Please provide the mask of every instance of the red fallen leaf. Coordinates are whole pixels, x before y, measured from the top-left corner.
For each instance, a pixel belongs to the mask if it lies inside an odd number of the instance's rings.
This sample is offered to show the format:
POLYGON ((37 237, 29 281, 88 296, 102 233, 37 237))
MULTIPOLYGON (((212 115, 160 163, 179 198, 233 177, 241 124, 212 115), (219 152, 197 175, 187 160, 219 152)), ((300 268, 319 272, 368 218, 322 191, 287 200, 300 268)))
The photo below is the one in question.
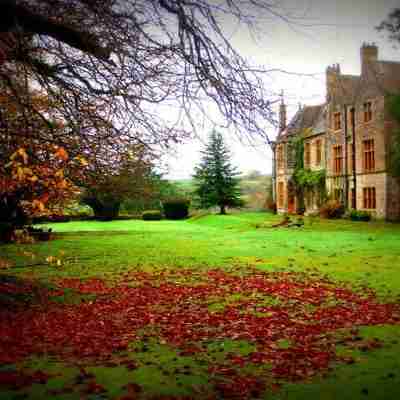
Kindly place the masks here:
POLYGON ((31 375, 20 372, 14 371, 0 371, 0 386, 4 386, 14 388, 20 388, 32 385, 33 383, 46 384, 51 376, 47 374, 40 370, 37 370, 31 375))
POLYGON ((103 393, 107 391, 103 386, 99 384, 94 381, 90 381, 88 384, 86 389, 85 392, 89 394, 98 394, 103 393))
POLYGON ((230 381, 216 382, 215 388, 220 394, 222 398, 231 399, 251 399, 258 398, 264 392, 266 388, 263 382, 256 377, 250 376, 240 376, 236 374, 236 375, 232 377, 230 381))
MULTIPOLYGON (((123 279, 135 281, 135 286, 128 286, 125 281, 112 286, 99 279, 83 281, 77 279, 60 281, 59 287, 70 287, 80 292, 93 293, 100 295, 91 302, 74 305, 61 305, 46 301, 46 293, 43 293, 42 308, 28 307, 15 311, 0 309, 0 363, 11 363, 44 351, 52 353, 74 362, 89 359, 104 363, 116 352, 126 348, 131 341, 136 339, 138 330, 144 332, 149 325, 156 326, 157 331, 147 330, 147 337, 156 337, 161 342, 181 348, 182 354, 198 350, 190 348, 193 343, 203 344, 215 339, 246 340, 255 346, 256 351, 245 357, 244 361, 260 364, 270 363, 275 377, 296 380, 327 370, 331 361, 340 360, 335 353, 335 338, 328 333, 350 326, 357 333, 357 326, 400 323, 400 304, 380 304, 371 290, 364 297, 345 287, 340 287, 326 279, 308 278, 303 275, 291 273, 267 273, 251 270, 240 276, 217 270, 195 274, 195 284, 185 280, 192 275, 180 270, 153 274, 143 273, 126 274, 123 279), (234 301, 218 312, 209 311, 209 304, 224 301, 228 296, 241 294, 241 300, 234 301), (277 298, 280 304, 258 307, 264 296, 277 298), (273 344, 284 338, 291 344, 290 351, 273 344)), ((22 287, 12 284, 0 284, 0 293, 32 293, 32 281, 22 287)), ((242 356, 233 354, 225 358, 227 372, 241 364, 242 356)), ((81 381, 92 378, 81 371, 81 381)), ((354 336, 342 339, 345 346, 354 336)), ((202 351, 207 351, 207 346, 203 346, 202 351)), ((215 373, 224 375, 223 371, 215 373)))
POLYGON ((135 362, 131 361, 130 362, 125 364, 125 367, 129 370, 134 370, 138 368, 137 364, 135 362))
POLYGON ((48 390, 47 393, 48 393, 54 397, 57 396, 65 394, 73 393, 74 391, 74 387, 68 385, 60 389, 56 389, 48 390))
POLYGON ((133 394, 139 393, 142 391, 142 387, 139 385, 135 383, 129 383, 125 385, 122 388, 127 391, 130 396, 135 395, 133 394))
POLYGON ((228 358, 232 364, 237 365, 242 368, 246 363, 246 359, 244 357, 236 355, 230 355, 228 358))
POLYGON ((30 377, 32 378, 32 382, 36 383, 45 384, 47 383, 51 376, 40 370, 38 370, 34 372, 34 374, 30 377))
POLYGON ((15 371, 0 371, 0 386, 4 386, 14 388, 19 388, 30 385, 30 382, 27 376, 15 371))
POLYGON ((200 347, 196 346, 189 346, 180 351, 179 355, 182 356, 189 356, 203 351, 200 347))
POLYGON ((273 383, 270 387, 273 392, 276 392, 280 390, 282 386, 282 385, 277 383, 273 383))
POLYGON ((116 367, 120 364, 119 363, 111 361, 107 361, 103 364, 107 367, 114 368, 112 367, 116 367))
POLYGON ((349 364, 354 364, 355 362, 354 358, 350 356, 343 356, 339 357, 339 360, 345 363, 351 365, 349 364))
POLYGON ((50 293, 48 293, 50 297, 54 297, 63 296, 65 294, 64 290, 60 289, 58 290, 52 290, 48 292, 50 293))

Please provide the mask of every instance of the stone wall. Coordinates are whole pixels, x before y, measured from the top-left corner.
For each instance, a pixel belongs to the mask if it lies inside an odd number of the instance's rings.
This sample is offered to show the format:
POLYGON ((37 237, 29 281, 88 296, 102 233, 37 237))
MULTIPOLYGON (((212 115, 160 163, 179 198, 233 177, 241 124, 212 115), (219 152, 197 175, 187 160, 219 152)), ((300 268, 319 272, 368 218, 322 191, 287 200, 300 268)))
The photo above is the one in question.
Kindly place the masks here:
POLYGON ((386 191, 387 195, 386 200, 387 201, 386 206, 387 210, 386 214, 386 218, 390 221, 400 221, 400 183, 399 178, 395 178, 389 175, 388 175, 386 180, 387 184, 386 191))

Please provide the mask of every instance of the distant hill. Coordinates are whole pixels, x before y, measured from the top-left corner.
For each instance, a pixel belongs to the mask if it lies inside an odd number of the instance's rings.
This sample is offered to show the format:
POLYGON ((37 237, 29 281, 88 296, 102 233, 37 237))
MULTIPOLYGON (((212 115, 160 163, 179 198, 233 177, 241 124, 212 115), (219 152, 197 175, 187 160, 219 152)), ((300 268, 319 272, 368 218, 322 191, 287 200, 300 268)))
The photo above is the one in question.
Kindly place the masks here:
MULTIPOLYGON (((246 202, 246 206, 253 209, 260 209, 264 207, 266 201, 270 195, 272 182, 272 177, 269 175, 265 175, 255 171, 239 176, 241 191, 242 189, 243 198, 246 202)), ((180 180, 173 180, 172 183, 175 184, 182 193, 186 195, 191 195, 195 189, 194 179, 182 179, 180 180)))

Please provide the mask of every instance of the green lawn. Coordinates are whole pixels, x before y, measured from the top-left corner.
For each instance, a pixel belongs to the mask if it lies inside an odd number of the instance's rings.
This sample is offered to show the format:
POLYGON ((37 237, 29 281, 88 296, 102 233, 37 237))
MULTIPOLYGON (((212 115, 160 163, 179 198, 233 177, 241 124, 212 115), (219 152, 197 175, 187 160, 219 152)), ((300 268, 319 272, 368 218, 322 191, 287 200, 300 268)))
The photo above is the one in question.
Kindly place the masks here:
POLYGON ((158 221, 73 222, 51 225, 56 234, 56 240, 31 245, 0 245, 0 362, 0 399, 82 399, 220 399, 224 398, 307 399, 396 399, 400 393, 400 225, 377 222, 359 222, 306 219, 304 228, 271 228, 281 217, 263 213, 236 213, 226 216, 208 215, 184 221, 158 221))

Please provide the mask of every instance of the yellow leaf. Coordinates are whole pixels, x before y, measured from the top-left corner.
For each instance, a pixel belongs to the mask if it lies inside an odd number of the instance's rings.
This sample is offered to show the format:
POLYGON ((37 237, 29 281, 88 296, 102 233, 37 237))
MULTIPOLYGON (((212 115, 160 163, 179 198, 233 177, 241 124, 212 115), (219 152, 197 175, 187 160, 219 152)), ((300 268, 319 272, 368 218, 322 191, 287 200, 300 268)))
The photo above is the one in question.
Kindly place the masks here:
POLYGON ((57 183, 57 187, 60 189, 64 189, 68 187, 68 182, 65 179, 61 180, 61 181, 57 183))
POLYGON ((10 160, 12 160, 12 161, 18 157, 19 156, 21 156, 23 160, 24 164, 27 164, 28 160, 28 156, 24 148, 20 148, 10 156, 10 160))
POLYGON ((43 212, 45 209, 45 207, 42 201, 36 199, 32 201, 32 207, 37 209, 41 212, 43 212))
POLYGON ((24 171, 22 167, 18 167, 16 172, 15 175, 17 179, 22 181, 23 180, 25 176, 24 171))
POLYGON ((75 159, 83 166, 88 166, 89 164, 87 160, 82 156, 76 156, 75 159))
POLYGON ((24 164, 27 164, 28 162, 28 156, 25 150, 26 149, 20 148, 18 151, 22 158, 23 158, 24 164))

